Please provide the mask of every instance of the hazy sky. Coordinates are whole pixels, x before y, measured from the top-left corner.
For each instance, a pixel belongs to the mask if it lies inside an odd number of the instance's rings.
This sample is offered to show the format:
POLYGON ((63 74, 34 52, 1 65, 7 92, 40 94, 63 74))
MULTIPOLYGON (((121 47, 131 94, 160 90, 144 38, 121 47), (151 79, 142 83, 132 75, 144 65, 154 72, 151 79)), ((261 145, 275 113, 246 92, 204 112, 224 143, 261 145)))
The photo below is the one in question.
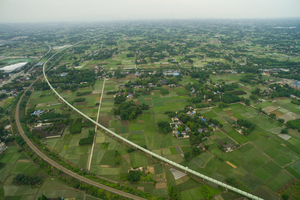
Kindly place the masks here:
POLYGON ((219 19, 236 18, 289 18, 300 17, 300 0, 0 0, 0 23, 21 22, 37 22, 60 21, 100 21, 138 19, 192 19, 215 18, 219 19))

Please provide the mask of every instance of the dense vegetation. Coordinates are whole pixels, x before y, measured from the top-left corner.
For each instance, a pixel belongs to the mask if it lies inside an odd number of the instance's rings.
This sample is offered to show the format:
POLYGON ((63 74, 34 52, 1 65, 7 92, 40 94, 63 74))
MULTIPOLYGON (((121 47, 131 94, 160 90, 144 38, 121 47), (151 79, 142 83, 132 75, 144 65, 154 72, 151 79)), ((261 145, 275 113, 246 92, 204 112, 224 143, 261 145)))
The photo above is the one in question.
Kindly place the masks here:
POLYGON ((238 125, 246 128, 243 129, 243 133, 245 134, 249 134, 256 126, 256 125, 249 121, 245 119, 238 119, 237 122, 238 125))
POLYGON ((36 176, 28 176, 23 174, 19 174, 17 175, 16 175, 13 179, 12 183, 18 185, 26 185, 30 186, 39 185, 41 182, 41 178, 36 176))
POLYGON ((169 186, 168 189, 168 194, 171 200, 179 200, 181 199, 179 191, 177 187, 178 186, 169 186))
POLYGON ((114 114, 116 115, 120 115, 121 119, 124 120, 129 120, 134 119, 136 118, 138 114, 142 114, 142 110, 148 110, 149 108, 149 106, 143 103, 144 104, 140 105, 137 106, 133 104, 133 101, 128 101, 121 103, 118 107, 114 109, 114 114))
POLYGON ((116 95, 116 97, 114 99, 115 104, 120 104, 125 101, 126 101, 126 96, 120 95, 116 95))
POLYGON ((158 129, 158 130, 164 133, 167 133, 172 131, 172 127, 171 129, 169 122, 165 121, 159 121, 158 123, 157 121, 158 129))
POLYGON ((77 120, 76 118, 76 122, 71 124, 69 130, 71 134, 80 133, 83 127, 88 127, 93 125, 90 121, 82 123, 82 118, 78 118, 77 120))
POLYGON ((300 119, 295 119, 297 120, 293 120, 287 121, 287 126, 289 126, 291 128, 298 130, 300 133, 300 119))

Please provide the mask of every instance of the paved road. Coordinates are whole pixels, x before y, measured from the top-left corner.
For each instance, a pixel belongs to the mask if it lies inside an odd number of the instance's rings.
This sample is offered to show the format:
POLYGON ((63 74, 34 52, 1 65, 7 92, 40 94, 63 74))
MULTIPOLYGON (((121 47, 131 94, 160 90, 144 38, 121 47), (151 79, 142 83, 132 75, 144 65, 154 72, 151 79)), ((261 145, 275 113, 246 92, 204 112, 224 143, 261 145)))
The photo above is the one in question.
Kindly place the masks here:
MULTIPOLYGON (((97 134, 97 130, 98 126, 96 124, 95 126, 95 133, 93 142, 91 152, 89 159, 89 161, 88 165, 87 170, 90 171, 92 160, 94 148, 96 142, 97 134)), ((105 84, 105 80, 104 78, 103 86, 100 99, 99 104, 97 118, 97 122, 99 121, 99 117, 101 108, 102 100, 104 92, 105 84)))
POLYGON ((37 148, 32 143, 25 134, 21 126, 19 118, 19 106, 22 99, 25 94, 25 92, 29 90, 32 86, 42 75, 41 75, 25 90, 18 103, 16 109, 15 116, 17 127, 21 135, 26 142, 29 147, 39 156, 45 161, 60 170, 72 177, 76 178, 78 180, 97 187, 122 196, 127 198, 141 200, 145 200, 145 199, 128 193, 112 188, 94 181, 90 180, 75 173, 60 165, 53 160, 49 158, 37 148))

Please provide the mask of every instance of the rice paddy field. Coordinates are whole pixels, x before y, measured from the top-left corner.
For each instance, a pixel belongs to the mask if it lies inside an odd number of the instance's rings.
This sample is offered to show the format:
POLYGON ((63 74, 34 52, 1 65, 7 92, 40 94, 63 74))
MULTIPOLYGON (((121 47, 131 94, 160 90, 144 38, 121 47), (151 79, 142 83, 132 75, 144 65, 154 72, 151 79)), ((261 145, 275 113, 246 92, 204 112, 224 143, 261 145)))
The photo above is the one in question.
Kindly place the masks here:
POLYGON ((60 196, 67 198, 73 198, 77 200, 81 200, 84 199, 85 194, 69 187, 61 182, 49 176, 41 169, 37 166, 23 153, 18 152, 18 147, 11 143, 5 153, 0 155, 0 162, 6 164, 0 170, 0 199, 2 200, 6 199, 23 200, 32 200, 37 199, 43 194, 49 198, 56 198, 60 196), (34 175, 33 174, 42 178, 42 182, 40 185, 29 187, 31 186, 16 185, 12 183, 13 178, 18 174, 24 174, 30 176, 34 175))

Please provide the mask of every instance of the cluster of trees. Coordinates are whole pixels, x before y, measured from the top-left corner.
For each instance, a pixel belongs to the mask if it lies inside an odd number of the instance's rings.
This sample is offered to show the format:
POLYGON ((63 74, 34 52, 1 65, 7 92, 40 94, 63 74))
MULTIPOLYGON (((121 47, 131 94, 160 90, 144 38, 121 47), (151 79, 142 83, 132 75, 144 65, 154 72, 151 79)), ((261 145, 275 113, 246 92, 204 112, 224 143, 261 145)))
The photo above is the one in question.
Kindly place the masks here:
POLYGON ((130 53, 126 54, 126 57, 135 57, 135 54, 133 53, 130 53))
POLYGON ((60 118, 61 119, 68 119, 70 116, 70 114, 63 114, 52 112, 47 112, 49 113, 45 113, 41 115, 40 115, 39 119, 42 120, 46 120, 47 118, 47 120, 60 118))
POLYGON ((4 167, 5 165, 5 163, 0 162, 0 169, 4 167))
POLYGON ((200 94, 198 94, 194 97, 192 97, 188 99, 189 102, 194 103, 201 103, 203 99, 203 96, 200 94))
POLYGON ((158 125, 158 130, 164 133, 167 133, 172 131, 172 127, 171 129, 170 125, 168 121, 160 121, 156 124, 158 125))
POLYGON ((266 81, 262 80, 262 75, 260 74, 256 75, 247 75, 241 78, 240 81, 243 82, 251 84, 264 84, 265 82, 266 81))
POLYGON ((33 176, 33 177, 22 174, 17 174, 19 175, 16 175, 13 179, 12 183, 18 185, 27 185, 31 186, 40 184, 41 182, 41 178, 36 176, 33 176))
POLYGON ((276 88, 272 93, 271 98, 282 97, 289 97, 290 95, 291 94, 299 97, 300 95, 300 90, 297 90, 288 86, 287 84, 282 87, 280 86, 282 85, 276 84, 271 84, 270 83, 269 88, 276 88))
POLYGON ((1 94, 0 95, 0 100, 3 99, 7 97, 7 94, 3 93, 1 94))
POLYGON ((168 90, 164 88, 160 87, 159 89, 161 94, 163 95, 168 94, 169 94, 169 90, 168 90))
POLYGON ((130 170, 127 176, 127 180, 131 182, 137 182, 139 181, 142 174, 142 172, 138 170, 134 171, 135 170, 130 170))
POLYGON ((95 131, 93 130, 89 130, 88 137, 87 138, 83 138, 79 140, 79 145, 83 145, 92 144, 94 140, 95 131))
POLYGON ((116 97, 114 99, 114 103, 116 104, 120 104, 125 101, 126 101, 126 96, 122 95, 116 95, 116 97))
POLYGON ((220 108, 224 108, 228 107, 228 104, 224 103, 221 103, 221 105, 220 103, 218 107, 220 108))
POLYGON ((96 79, 96 75, 94 71, 86 70, 81 70, 69 69, 67 74, 64 77, 52 70, 47 73, 48 75, 49 82, 51 82, 52 86, 56 88, 60 88, 63 90, 68 90, 75 91, 80 87, 84 87, 93 86, 95 83, 96 79), (86 84, 80 84, 84 82, 86 84))
POLYGON ((38 81, 34 84, 34 88, 38 90, 49 90, 50 88, 48 84, 47 83, 47 82, 38 81))
POLYGON ((243 130, 243 134, 249 134, 256 126, 255 124, 245 119, 238 119, 237 122, 238 125, 241 126, 245 127, 247 128, 243 130))
POLYGON ((52 126, 48 127, 43 129, 43 130, 50 134, 57 134, 59 131, 60 130, 60 126, 52 126))
POLYGON ((78 92, 77 91, 76 96, 83 96, 88 95, 92 93, 92 91, 86 91, 82 92, 78 92))
POLYGON ((291 103, 298 105, 300 105, 300 101, 298 100, 292 100, 291 103))
POLYGON ((142 110, 147 110, 149 109, 149 105, 147 105, 144 103, 141 105, 136 106, 136 105, 133 104, 133 101, 124 101, 126 102, 122 102, 118 107, 114 109, 114 114, 116 115, 120 115, 121 119, 124 120, 129 120, 134 119, 136 118, 138 114, 142 114, 142 110))
POLYGON ((71 124, 69 130, 71 134, 80 133, 83 127, 88 127, 93 125, 90 121, 82 123, 82 118, 78 118, 75 123, 71 124))
POLYGON ((173 200, 179 200, 181 199, 179 191, 177 187, 178 186, 169 186, 168 189, 168 194, 170 199, 173 200))
POLYGON ((300 133, 300 119, 297 119, 293 120, 287 121, 287 123, 286 123, 289 128, 290 126, 290 128, 298 130, 300 133))
POLYGON ((221 99, 222 99, 223 102, 227 104, 231 103, 235 103, 241 101, 241 98, 240 98, 236 95, 229 92, 225 92, 221 99))
POLYGON ((126 75, 121 72, 122 71, 118 69, 118 70, 115 71, 114 75, 117 79, 125 77, 126 75))

